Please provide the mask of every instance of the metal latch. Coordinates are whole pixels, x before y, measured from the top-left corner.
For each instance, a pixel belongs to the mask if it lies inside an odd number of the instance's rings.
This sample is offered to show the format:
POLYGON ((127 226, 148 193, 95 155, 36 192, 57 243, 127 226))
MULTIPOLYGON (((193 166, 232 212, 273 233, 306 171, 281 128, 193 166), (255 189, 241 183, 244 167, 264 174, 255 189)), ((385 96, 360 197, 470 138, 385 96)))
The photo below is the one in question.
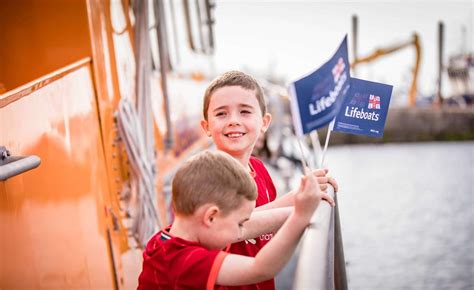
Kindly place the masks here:
POLYGON ((11 156, 10 152, 4 146, 0 146, 0 181, 3 181, 9 178, 30 170, 35 168, 39 166, 41 162, 41 160, 38 156, 34 155, 28 156, 11 156))

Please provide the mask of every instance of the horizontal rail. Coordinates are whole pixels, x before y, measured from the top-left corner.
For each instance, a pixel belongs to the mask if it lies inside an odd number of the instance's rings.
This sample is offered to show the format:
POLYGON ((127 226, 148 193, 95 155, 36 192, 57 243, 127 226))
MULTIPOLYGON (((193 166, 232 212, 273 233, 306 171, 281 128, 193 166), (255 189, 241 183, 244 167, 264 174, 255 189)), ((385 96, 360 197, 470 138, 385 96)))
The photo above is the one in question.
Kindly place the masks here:
MULTIPOLYGON (((341 289, 347 289, 347 285, 345 275, 345 267, 340 230, 338 223, 337 210, 337 206, 333 209, 328 203, 323 201, 319 206, 312 218, 310 227, 305 232, 302 242, 294 279, 293 290, 314 289, 322 289, 326 290, 341 289)), ((328 194, 335 198, 334 190, 329 186, 328 194)))

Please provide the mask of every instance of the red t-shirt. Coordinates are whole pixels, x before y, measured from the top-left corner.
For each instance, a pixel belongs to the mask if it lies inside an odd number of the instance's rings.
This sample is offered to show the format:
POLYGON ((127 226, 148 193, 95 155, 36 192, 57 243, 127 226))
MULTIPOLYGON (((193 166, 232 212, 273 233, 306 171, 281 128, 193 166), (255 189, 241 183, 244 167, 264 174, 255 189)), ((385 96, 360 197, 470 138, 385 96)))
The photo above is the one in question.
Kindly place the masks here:
POLYGON ((170 227, 151 237, 143 254, 143 267, 139 279, 138 290, 166 290, 171 289, 175 290, 190 289, 217 289, 222 290, 227 288, 215 285, 218 272, 227 253, 220 250, 210 250, 203 247, 197 243, 184 240, 180 238, 171 236, 168 232, 170 227))
MULTIPOLYGON (((256 207, 261 206, 275 200, 276 196, 276 189, 270 176, 263 163, 253 156, 250 159, 250 165, 253 170, 252 174, 255 180, 258 190, 258 196, 256 202, 256 207)), ((267 233, 254 240, 248 240, 232 244, 229 251, 231 253, 254 257, 265 244, 273 237, 273 233, 267 233)), ((244 290, 275 290, 274 278, 269 280, 255 284, 243 286, 238 286, 228 287, 228 289, 237 290, 237 289, 244 290)))

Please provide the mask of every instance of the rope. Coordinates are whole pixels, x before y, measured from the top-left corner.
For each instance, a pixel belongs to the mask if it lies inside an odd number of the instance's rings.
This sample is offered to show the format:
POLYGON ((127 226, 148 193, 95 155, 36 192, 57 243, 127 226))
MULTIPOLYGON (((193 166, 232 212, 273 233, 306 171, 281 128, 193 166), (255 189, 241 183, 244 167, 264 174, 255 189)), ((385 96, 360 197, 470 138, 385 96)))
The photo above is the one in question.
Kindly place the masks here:
POLYGON ((119 133, 124 143, 134 176, 137 182, 137 212, 131 228, 132 235, 137 239, 140 245, 144 246, 151 236, 157 232, 162 226, 156 207, 157 202, 156 199, 157 194, 155 186, 156 176, 156 170, 153 158, 148 158, 147 149, 151 147, 146 143, 143 129, 140 122, 140 118, 131 101, 127 98, 121 98, 116 115, 118 122, 119 133))

